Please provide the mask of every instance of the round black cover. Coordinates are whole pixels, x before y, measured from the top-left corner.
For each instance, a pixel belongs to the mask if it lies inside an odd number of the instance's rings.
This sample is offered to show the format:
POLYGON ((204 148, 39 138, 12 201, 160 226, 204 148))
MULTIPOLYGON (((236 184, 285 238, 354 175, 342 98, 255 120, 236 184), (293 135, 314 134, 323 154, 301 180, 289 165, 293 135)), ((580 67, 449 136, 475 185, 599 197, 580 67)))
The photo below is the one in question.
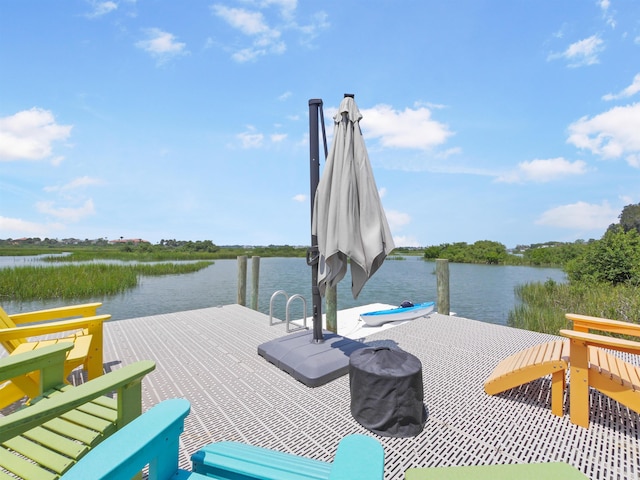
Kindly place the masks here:
POLYGON ((408 437, 417 435, 422 431, 426 418, 426 411, 423 402, 424 398, 422 376, 422 365, 418 358, 404 351, 382 348, 363 348, 352 353, 350 357, 349 371, 352 415, 361 425, 373 432, 383 436, 398 437, 408 437))

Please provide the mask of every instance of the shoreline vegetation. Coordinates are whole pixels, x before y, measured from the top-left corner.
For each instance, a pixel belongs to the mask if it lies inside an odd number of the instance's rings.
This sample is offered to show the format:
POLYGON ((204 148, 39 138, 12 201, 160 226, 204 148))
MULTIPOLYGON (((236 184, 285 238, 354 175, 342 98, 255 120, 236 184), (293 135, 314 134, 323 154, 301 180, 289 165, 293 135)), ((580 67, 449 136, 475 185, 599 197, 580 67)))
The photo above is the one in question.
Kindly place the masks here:
MULTIPOLYGON (((620 216, 621 223, 611 225, 600 240, 578 241, 571 243, 558 242, 521 246, 509 251, 501 243, 485 240, 469 244, 463 242, 425 247, 397 248, 389 255, 388 260, 399 260, 408 255, 422 256, 427 261, 443 258, 451 262, 499 265, 539 266, 560 268, 567 273, 568 283, 547 282, 521 285, 514 290, 519 304, 509 313, 507 325, 518 328, 553 334, 569 326, 564 313, 576 313, 638 323, 640 313, 640 204, 626 207, 620 216)), ((279 246, 272 245, 264 247, 230 246, 220 247, 209 241, 188 241, 162 240, 157 246, 140 240, 109 242, 105 239, 94 241, 67 241, 31 239, 13 240, 0 240, 0 256, 50 255, 43 260, 63 264, 37 267, 21 266, 0 269, 0 299, 20 300, 61 298, 70 299, 115 294, 136 286, 139 275, 160 275, 189 273, 205 268, 217 259, 234 259, 241 255, 268 257, 306 257, 307 247, 279 246), (98 263, 107 259, 125 263, 113 264, 98 263)))
POLYGON ((213 261, 199 261, 186 263, 137 264, 124 265, 100 263, 73 264, 54 266, 24 266, 0 269, 0 299, 8 298, 19 301, 60 299, 79 299, 105 295, 115 295, 136 287, 141 276, 176 275, 195 272, 211 265, 213 261))

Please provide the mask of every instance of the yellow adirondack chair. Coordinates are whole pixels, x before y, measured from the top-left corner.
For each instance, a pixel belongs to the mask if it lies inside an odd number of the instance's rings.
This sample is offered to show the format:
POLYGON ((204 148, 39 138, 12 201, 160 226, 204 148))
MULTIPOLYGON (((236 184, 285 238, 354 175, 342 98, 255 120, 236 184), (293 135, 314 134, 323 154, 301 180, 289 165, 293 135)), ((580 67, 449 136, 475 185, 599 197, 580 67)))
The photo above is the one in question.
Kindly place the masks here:
MULTIPOLYGON (((103 322, 111 318, 111 315, 97 315, 96 310, 102 303, 84 304, 9 315, 0 306, 0 343, 10 355, 26 352, 63 341, 73 342, 74 348, 67 354, 64 371, 65 377, 74 369, 83 364, 90 380, 103 374, 103 322), (64 333, 68 335, 51 335, 64 333), (47 337, 45 339, 33 337, 47 337)), ((0 409, 26 396, 32 398, 38 395, 39 387, 38 372, 14 378, 0 385, 0 409)))
POLYGON ((569 352, 569 341, 557 340, 533 346, 507 357, 498 364, 485 382, 484 387, 486 394, 495 395, 551 374, 551 405, 552 413, 558 416, 563 416, 564 408, 564 392, 566 384, 566 372, 568 368, 569 352))
POLYGON ((640 368, 627 362, 603 349, 607 349, 636 354, 640 354, 640 342, 589 333, 589 329, 640 337, 640 325, 632 323, 575 314, 566 314, 566 318, 573 321, 573 330, 561 330, 560 334, 570 339, 570 418, 572 423, 588 428, 590 416, 589 387, 592 387, 634 411, 640 413, 640 368))
POLYGON ((563 397, 566 384, 566 371, 570 369, 571 391, 570 413, 572 422, 587 428, 589 424, 589 385, 640 414, 640 368, 630 364, 596 347, 640 354, 640 342, 625 340, 588 333, 592 329, 627 335, 640 336, 640 325, 595 317, 568 313, 565 317, 573 322, 573 330, 561 330, 560 334, 570 340, 557 340, 533 346, 512 355, 502 360, 495 368, 484 384, 485 392, 491 395, 495 395, 548 375, 552 377, 552 413, 563 417, 564 409, 563 397))

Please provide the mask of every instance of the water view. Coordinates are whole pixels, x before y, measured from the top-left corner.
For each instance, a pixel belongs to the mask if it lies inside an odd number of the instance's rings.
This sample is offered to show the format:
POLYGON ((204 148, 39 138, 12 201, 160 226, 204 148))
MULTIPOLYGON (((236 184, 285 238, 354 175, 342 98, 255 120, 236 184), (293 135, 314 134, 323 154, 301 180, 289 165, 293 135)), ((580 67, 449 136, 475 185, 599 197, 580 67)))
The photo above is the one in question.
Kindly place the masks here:
MULTIPOLYGON (((217 260, 213 265, 196 273, 155 277, 141 277, 139 286, 123 294, 72 301, 66 300, 21 302, 14 302, 2 299, 2 308, 11 313, 92 301, 103 302, 100 312, 112 314, 113 320, 118 320, 237 303, 237 260, 217 260)), ((566 282, 566 276, 562 270, 554 268, 465 264, 450 263, 450 309, 459 316, 492 323, 506 324, 509 312, 516 304, 514 286, 530 282, 544 282, 551 279, 557 282, 566 282)), ((350 289, 351 281, 349 273, 338 286, 338 310, 373 303, 398 305, 406 299, 415 303, 437 300, 435 262, 424 262, 421 257, 404 257, 404 260, 387 260, 367 284, 357 300, 353 300, 350 289)), ((311 270, 303 258, 262 258, 260 262, 260 275, 258 309, 268 315, 271 295, 276 291, 283 290, 289 295, 300 294, 307 300, 307 315, 311 316, 311 270)), ((39 264, 38 257, 0 257, 0 267, 39 264)), ((274 317, 285 319, 284 297, 280 295, 274 303, 274 317)), ((301 318, 304 312, 302 300, 291 304, 291 319, 301 318)), ((246 300, 249 306, 251 298, 251 258, 248 263, 246 300)))

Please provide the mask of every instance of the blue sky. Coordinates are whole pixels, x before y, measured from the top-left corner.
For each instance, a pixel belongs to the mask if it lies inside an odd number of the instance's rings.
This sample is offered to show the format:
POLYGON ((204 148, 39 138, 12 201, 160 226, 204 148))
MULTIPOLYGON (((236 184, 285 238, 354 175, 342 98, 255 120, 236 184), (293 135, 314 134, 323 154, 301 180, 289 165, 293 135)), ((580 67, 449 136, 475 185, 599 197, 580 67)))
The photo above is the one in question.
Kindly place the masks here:
POLYGON ((176 2, 171 0, 69 1, 23 0, 0 3, 0 238, 142 238, 155 243, 162 239, 211 240, 217 244, 308 245, 310 236, 308 99, 322 98, 328 123, 345 93, 353 93, 363 116, 361 125, 381 197, 397 246, 422 246, 493 239, 511 248, 519 244, 599 238, 627 204, 640 203, 640 2, 616 0, 537 0, 367 1, 335 1, 257 0, 176 2))

